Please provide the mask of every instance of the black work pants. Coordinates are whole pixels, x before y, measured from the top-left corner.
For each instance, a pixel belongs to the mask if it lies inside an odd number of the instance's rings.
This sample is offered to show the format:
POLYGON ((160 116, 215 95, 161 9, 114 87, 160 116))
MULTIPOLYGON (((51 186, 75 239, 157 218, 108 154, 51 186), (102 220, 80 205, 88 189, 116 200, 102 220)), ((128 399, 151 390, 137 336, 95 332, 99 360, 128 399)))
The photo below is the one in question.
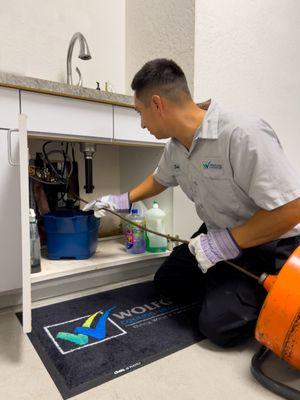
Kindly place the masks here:
MULTIPOLYGON (((162 295, 181 302, 188 302, 198 300, 203 305, 199 314, 199 328, 202 333, 215 344, 224 347, 234 346, 253 336, 259 312, 267 293, 263 287, 254 279, 249 277, 225 263, 221 261, 211 268, 204 275, 198 266, 196 259, 190 252, 186 243, 175 247, 169 257, 165 260, 156 274, 154 280, 157 291, 162 295)), ((271 241, 266 244, 243 250, 242 256, 232 262, 244 267, 259 277, 263 271, 269 274, 277 274, 290 254, 300 245, 300 236, 271 241)), ((192 237, 207 232, 204 223, 192 237)))

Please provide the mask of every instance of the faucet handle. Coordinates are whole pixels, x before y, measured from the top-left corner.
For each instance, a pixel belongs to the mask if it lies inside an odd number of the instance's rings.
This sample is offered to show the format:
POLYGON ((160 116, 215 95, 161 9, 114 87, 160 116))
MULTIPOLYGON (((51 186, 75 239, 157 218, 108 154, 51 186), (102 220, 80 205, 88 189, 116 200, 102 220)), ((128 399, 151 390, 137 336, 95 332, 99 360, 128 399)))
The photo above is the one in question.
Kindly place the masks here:
POLYGON ((79 77, 79 83, 78 81, 77 86, 80 86, 81 88, 82 84, 82 76, 80 71, 78 67, 76 67, 76 72, 78 73, 79 77))

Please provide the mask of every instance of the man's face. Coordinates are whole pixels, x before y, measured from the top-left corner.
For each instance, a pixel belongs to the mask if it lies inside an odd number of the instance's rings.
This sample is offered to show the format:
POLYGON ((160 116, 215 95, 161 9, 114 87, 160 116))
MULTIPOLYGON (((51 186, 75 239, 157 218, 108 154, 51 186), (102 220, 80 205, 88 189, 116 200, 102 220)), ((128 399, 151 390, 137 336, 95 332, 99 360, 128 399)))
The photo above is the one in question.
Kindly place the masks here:
POLYGON ((166 133, 166 124, 162 115, 157 105, 151 98, 150 103, 146 105, 134 95, 135 110, 140 114, 141 120, 141 125, 142 129, 148 128, 149 133, 153 135, 158 139, 163 139, 171 137, 166 133))

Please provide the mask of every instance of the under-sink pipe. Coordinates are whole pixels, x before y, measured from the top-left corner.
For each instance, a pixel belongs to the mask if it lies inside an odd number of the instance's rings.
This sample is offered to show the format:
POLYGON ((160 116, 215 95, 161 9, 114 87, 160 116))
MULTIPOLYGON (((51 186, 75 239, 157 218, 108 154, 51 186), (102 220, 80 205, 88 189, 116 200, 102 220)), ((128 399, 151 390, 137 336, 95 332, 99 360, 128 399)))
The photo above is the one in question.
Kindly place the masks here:
POLYGON ((84 153, 85 161, 85 186, 84 186, 86 193, 92 193, 94 188, 93 181, 93 158, 94 154, 96 151, 96 144, 88 143, 81 143, 80 146, 80 151, 84 153))

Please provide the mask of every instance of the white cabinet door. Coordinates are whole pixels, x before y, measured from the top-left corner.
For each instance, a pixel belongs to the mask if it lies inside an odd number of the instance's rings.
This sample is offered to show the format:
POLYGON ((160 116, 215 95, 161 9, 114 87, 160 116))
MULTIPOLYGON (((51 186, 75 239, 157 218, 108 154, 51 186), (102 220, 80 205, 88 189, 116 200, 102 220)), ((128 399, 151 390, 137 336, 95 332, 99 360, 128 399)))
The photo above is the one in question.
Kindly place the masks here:
POLYGON ((29 205, 28 165, 28 152, 27 118, 25 114, 20 114, 18 119, 19 139, 19 173, 20 177, 19 181, 20 193, 20 216, 21 246, 22 289, 23 324, 23 330, 25 334, 31 331, 31 276, 30 253, 29 205))
MULTIPOLYGON (((7 130, 0 129, 0 181, 1 191, 0 204, 1 208, 0 239, 0 251, 1 257, 0 270, 1 274, 0 285, 0 292, 21 288, 21 233, 20 228, 21 224, 20 213, 20 188, 19 184, 20 180, 19 165, 19 135, 17 131, 11 133, 7 130)), ((14 118, 17 120, 17 113, 14 118)))
POLYGON ((19 90, 15 89, 0 87, 0 128, 12 129, 17 127, 17 116, 19 112, 19 90))
POLYGON ((113 113, 111 105, 88 101, 73 99, 50 95, 21 91, 21 111, 28 116, 28 131, 72 135, 76 135, 112 139, 113 135, 113 113))
POLYGON ((114 106, 114 139, 120 140, 131 141, 143 142, 160 143, 164 143, 169 139, 158 140, 152 135, 151 135, 147 129, 142 129, 140 123, 140 117, 134 109, 130 108, 122 107, 118 106, 114 106))

